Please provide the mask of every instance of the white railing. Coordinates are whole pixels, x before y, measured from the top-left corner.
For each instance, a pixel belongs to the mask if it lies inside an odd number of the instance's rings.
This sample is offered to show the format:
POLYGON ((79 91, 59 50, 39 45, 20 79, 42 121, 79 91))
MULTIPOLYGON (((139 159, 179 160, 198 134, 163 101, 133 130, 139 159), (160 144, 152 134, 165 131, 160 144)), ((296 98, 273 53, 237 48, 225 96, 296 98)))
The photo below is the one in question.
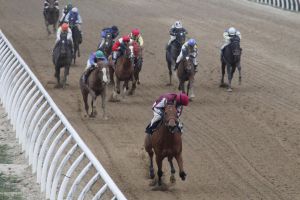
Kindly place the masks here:
POLYGON ((252 1, 264 4, 267 4, 276 7, 288 10, 293 11, 299 12, 300 10, 300 0, 249 0, 252 1))
POLYGON ((62 199, 99 199, 103 197, 111 199, 125 200, 125 197, 100 163, 80 137, 46 91, 42 85, 27 65, 0 30, 0 99, 16 131, 16 135, 22 145, 22 149, 32 166, 32 172, 37 174, 37 181, 41 186, 41 192, 45 192, 46 198, 63 200, 62 199))

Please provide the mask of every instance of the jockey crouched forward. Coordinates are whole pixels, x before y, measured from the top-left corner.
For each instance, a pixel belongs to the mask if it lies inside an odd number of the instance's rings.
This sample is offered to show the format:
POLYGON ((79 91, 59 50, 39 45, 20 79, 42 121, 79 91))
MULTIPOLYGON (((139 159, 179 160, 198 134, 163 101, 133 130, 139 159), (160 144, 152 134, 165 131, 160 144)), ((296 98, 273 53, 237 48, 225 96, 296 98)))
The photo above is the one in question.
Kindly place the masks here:
POLYGON ((71 10, 73 8, 72 4, 68 3, 70 4, 68 4, 64 7, 62 11, 62 15, 59 21, 60 25, 61 24, 65 22, 65 19, 67 15, 71 10))
POLYGON ((241 39, 241 35, 240 31, 239 31, 235 28, 234 27, 230 27, 230 28, 224 31, 223 35, 224 43, 221 48, 221 58, 222 60, 223 52, 224 48, 230 44, 231 43, 231 39, 235 36, 236 36, 240 37, 238 38, 241 39))
POLYGON ((113 25, 112 27, 108 28, 103 28, 101 31, 101 41, 98 46, 98 49, 101 50, 103 45, 105 41, 105 39, 108 33, 109 34, 110 33, 114 44, 114 41, 117 37, 119 34, 119 30, 117 26, 113 25))
POLYGON ((192 59, 194 66, 194 71, 197 72, 197 68, 198 64, 197 60, 198 50, 197 46, 196 41, 195 39, 189 39, 188 41, 184 43, 181 49, 181 51, 178 57, 177 58, 176 63, 175 70, 177 69, 180 62, 183 58, 189 56, 191 60, 192 59))
POLYGON ((69 12, 65 18, 65 21, 71 25, 75 25, 78 29, 80 33, 80 36, 79 43, 83 42, 82 41, 82 33, 81 29, 82 19, 80 15, 77 7, 73 7, 70 12, 69 12))
POLYGON ((143 58, 142 54, 144 45, 144 41, 142 37, 139 29, 133 29, 131 33, 130 32, 129 36, 131 40, 136 42, 139 46, 141 54, 139 58, 138 57, 135 59, 135 63, 137 63, 137 61, 141 62, 140 65, 141 66, 142 66, 143 58))
POLYGON ((61 34, 67 34, 67 39, 72 50, 72 56, 73 54, 73 45, 72 32, 67 23, 64 23, 58 28, 56 36, 56 40, 55 44, 54 49, 56 48, 61 38, 61 34))
MULTIPOLYGON (((124 37, 118 39, 114 44, 112 48, 112 59, 114 63, 115 65, 117 60, 117 59, 121 54, 124 49, 126 49, 126 47, 127 45, 132 43, 132 41, 128 35, 127 35, 123 36, 124 37)), ((129 47, 133 55, 133 46, 131 46, 129 47)))
MULTIPOLYGON (((183 93, 176 94, 174 93, 168 93, 161 95, 154 103, 152 107, 153 113, 154 114, 153 118, 150 123, 146 128, 146 131, 145 131, 149 136, 152 134, 159 124, 163 116, 165 106, 169 103, 176 101, 177 114, 178 118, 181 116, 183 108, 183 106, 187 106, 189 102, 189 99, 187 95, 183 93)), ((178 127, 182 133, 183 126, 181 122, 178 122, 178 127)))
POLYGON ((182 23, 180 21, 176 21, 171 27, 170 32, 169 30, 170 38, 166 46, 166 49, 168 49, 169 45, 176 39, 177 35, 177 34, 182 33, 184 33, 186 35, 188 33, 186 29, 184 28, 183 27, 182 23))
POLYGON ((108 61, 104 54, 101 50, 97 50, 96 52, 91 53, 87 62, 87 65, 85 71, 83 75, 84 83, 87 83, 87 79, 90 74, 97 65, 97 63, 99 60, 104 62, 106 65, 108 62, 108 61))

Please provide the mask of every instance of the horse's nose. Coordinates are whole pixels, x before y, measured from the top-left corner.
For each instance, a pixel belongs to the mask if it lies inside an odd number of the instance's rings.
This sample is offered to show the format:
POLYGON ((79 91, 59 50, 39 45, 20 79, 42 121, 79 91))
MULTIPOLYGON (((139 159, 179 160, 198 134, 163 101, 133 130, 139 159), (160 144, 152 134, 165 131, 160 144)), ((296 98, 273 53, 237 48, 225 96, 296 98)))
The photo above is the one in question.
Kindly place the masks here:
POLYGON ((172 120, 169 120, 168 125, 170 127, 175 127, 176 125, 176 121, 174 119, 170 119, 172 120))

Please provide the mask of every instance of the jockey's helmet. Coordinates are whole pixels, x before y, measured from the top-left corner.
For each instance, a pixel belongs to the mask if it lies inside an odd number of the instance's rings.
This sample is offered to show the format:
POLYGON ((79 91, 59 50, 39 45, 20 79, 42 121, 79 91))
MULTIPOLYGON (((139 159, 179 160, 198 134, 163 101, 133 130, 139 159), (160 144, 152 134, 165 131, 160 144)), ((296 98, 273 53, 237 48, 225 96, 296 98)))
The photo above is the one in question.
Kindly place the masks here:
POLYGON ((236 34, 236 29, 234 27, 230 27, 228 30, 228 34, 232 36, 236 34))
POLYGON ((62 31, 66 32, 66 30, 67 32, 69 27, 68 23, 63 23, 61 27, 62 31))
POLYGON ((177 94, 176 98, 176 102, 184 106, 187 106, 189 102, 189 98, 186 94, 181 92, 182 93, 177 94))
POLYGON ((113 25, 111 28, 113 32, 118 32, 119 30, 117 26, 113 25))
POLYGON ((194 47, 196 44, 196 40, 191 38, 191 39, 188 40, 188 45, 192 47, 194 47))
POLYGON ((134 37, 138 37, 140 33, 139 29, 134 29, 132 30, 132 34, 134 37))
POLYGON ((174 24, 174 27, 178 29, 181 28, 182 28, 182 23, 180 21, 176 21, 174 24))
POLYGON ((69 3, 66 7, 66 8, 69 12, 73 7, 72 4, 69 3))
POLYGON ((130 41, 130 37, 126 35, 127 36, 123 36, 122 38, 123 42, 129 42, 130 41))
POLYGON ((78 13, 78 8, 77 7, 73 7, 72 10, 73 13, 78 13))
POLYGON ((95 54, 96 58, 98 58, 99 59, 104 57, 104 53, 100 50, 98 50, 98 52, 97 50, 95 54))

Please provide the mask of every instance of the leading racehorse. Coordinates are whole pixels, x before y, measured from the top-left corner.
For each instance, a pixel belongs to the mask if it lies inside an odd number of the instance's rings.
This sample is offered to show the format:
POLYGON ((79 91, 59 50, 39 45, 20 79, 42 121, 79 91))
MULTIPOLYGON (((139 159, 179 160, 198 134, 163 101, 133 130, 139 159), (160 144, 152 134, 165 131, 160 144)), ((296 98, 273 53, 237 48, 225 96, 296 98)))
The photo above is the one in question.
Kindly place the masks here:
POLYGON ((61 87, 60 78, 60 68, 65 68, 64 72, 64 76, 63 83, 62 87, 65 88, 68 74, 69 74, 69 69, 71 64, 72 58, 72 45, 68 42, 66 33, 62 33, 60 39, 59 43, 56 46, 53 51, 53 62, 55 66, 55 76, 57 79, 57 83, 56 88, 61 87))
POLYGON ((236 67, 238 67, 239 73, 239 84, 241 84, 241 67, 240 62, 242 51, 242 50, 240 47, 240 38, 237 36, 236 36, 231 39, 231 43, 224 48, 222 57, 221 58, 221 62, 222 66, 221 67, 222 71, 222 75, 221 82, 220 86, 223 87, 224 85, 225 66, 227 66, 228 83, 228 87, 227 91, 230 92, 232 92, 231 82, 233 77, 233 75, 236 69, 236 67))
POLYGON ((52 34, 51 33, 48 27, 49 25, 53 25, 53 32, 56 33, 57 24, 59 17, 59 9, 56 8, 55 5, 56 0, 49 0, 49 7, 45 10, 44 11, 44 15, 45 23, 48 35, 52 34))
POLYGON ((145 143, 145 150, 148 152, 150 160, 150 167, 149 169, 150 177, 153 178, 155 177, 153 163, 153 158, 154 152, 156 156, 156 160, 158 171, 157 170, 158 180, 159 187, 162 183, 161 178, 163 174, 162 169, 163 158, 167 157, 170 165, 171 171, 171 175, 170 180, 173 184, 176 181, 174 176, 175 172, 175 168, 174 168, 172 160, 174 156, 177 161, 179 169, 179 175, 183 181, 184 179, 185 181, 186 175, 183 168, 182 147, 182 142, 181 133, 177 126, 178 120, 176 105, 176 102, 169 104, 165 107, 162 121, 158 128, 154 132, 150 140, 146 136, 145 143))
POLYGON ((176 69, 175 68, 175 66, 176 60, 180 53, 182 45, 184 44, 186 36, 186 33, 184 32, 179 32, 176 36, 176 38, 168 47, 166 51, 166 60, 168 65, 169 75, 169 81, 170 81, 168 85, 172 85, 172 70, 176 69))

